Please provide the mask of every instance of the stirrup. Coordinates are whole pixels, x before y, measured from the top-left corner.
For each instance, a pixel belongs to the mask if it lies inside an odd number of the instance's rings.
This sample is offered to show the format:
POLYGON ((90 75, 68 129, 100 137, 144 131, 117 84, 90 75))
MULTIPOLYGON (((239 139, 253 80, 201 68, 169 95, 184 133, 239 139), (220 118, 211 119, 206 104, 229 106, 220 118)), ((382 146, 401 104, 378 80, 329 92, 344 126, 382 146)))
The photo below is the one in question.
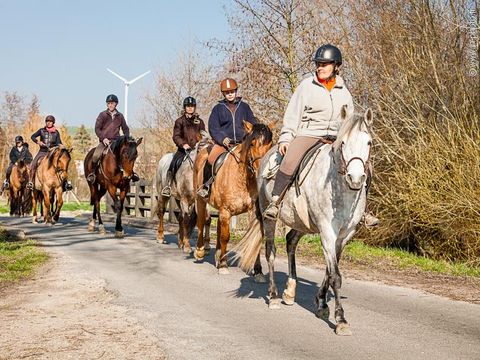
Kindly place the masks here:
POLYGON ((197 195, 198 195, 204 199, 208 199, 209 195, 209 187, 203 186, 197 191, 197 195))
POLYGON ((9 187, 9 183, 6 179, 3 184, 3 186, 2 190, 8 190, 10 186, 9 187))
POLYGON ((87 182, 92 183, 92 185, 95 181, 96 177, 94 172, 90 173, 87 177, 87 182))
POLYGON ((274 201, 272 201, 267 207, 264 212, 263 215, 264 218, 272 220, 276 220, 278 215, 279 209, 279 208, 278 204, 274 201))
POLYGON ((133 173, 131 177, 131 181, 136 182, 140 180, 140 177, 135 173, 133 173))
POLYGON ((170 197, 171 195, 171 187, 169 186, 165 186, 161 191, 161 195, 166 197, 170 197))
POLYGON ((66 191, 71 191, 73 188, 72 184, 68 181, 66 181, 63 186, 63 190, 66 191))
POLYGON ((33 190, 34 186, 33 187, 33 182, 29 181, 26 186, 27 189, 32 190, 33 190))

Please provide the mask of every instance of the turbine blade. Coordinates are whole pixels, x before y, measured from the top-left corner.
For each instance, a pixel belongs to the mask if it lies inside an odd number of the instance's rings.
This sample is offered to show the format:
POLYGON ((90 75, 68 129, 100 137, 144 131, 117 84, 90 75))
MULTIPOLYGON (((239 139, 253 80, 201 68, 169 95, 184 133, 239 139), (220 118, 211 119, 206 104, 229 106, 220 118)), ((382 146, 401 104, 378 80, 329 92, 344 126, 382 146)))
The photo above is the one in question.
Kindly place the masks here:
POLYGON ((140 75, 133 79, 129 81, 128 80, 128 84, 131 84, 143 77, 150 73, 150 71, 148 71, 146 72, 141 75, 140 75))
POLYGON ((115 76, 123 81, 123 82, 128 83, 128 81, 124 78, 120 76, 120 75, 108 68, 107 67, 107 71, 108 71, 115 76))

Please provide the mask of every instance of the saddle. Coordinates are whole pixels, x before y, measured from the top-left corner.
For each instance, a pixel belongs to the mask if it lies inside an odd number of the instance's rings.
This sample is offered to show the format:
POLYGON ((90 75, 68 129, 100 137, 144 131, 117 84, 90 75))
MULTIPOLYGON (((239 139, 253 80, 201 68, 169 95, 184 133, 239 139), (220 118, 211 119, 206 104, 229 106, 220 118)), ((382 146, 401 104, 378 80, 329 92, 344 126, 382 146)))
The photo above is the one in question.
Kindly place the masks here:
MULTIPOLYGON (((320 138, 317 143, 307 150, 292 176, 290 184, 286 188, 285 193, 293 185, 295 186, 297 198, 300 194, 300 187, 309 173, 315 161, 309 161, 315 158, 319 155, 321 150, 324 145, 333 143, 334 139, 328 138, 320 138)), ((283 160, 283 156, 277 151, 273 152, 268 159, 268 164, 263 171, 262 175, 265 179, 270 180, 274 179, 280 167, 281 161, 283 160)))
POLYGON ((172 178, 175 179, 175 176, 177 172, 185 160, 186 161, 191 161, 188 153, 183 154, 181 153, 176 153, 173 158, 172 161, 170 169, 172 174, 172 178))

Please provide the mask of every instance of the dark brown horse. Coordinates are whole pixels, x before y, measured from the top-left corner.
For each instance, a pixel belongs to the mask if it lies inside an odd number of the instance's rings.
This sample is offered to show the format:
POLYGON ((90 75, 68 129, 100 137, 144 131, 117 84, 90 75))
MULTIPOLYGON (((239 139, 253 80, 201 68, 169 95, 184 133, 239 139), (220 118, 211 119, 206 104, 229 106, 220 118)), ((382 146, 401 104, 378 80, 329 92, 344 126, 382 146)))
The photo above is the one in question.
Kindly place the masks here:
MULTIPOLYGON (((253 125, 244 121, 246 136, 243 142, 231 150, 224 163, 217 173, 216 178, 211 187, 208 203, 219 211, 218 223, 217 225, 216 264, 220 274, 228 274, 227 259, 227 246, 230 236, 230 220, 232 216, 252 211, 258 195, 256 180, 256 175, 260 160, 272 145, 272 125, 257 124, 253 125)), ((198 241, 194 255, 197 260, 203 259, 205 255, 205 246, 203 234, 203 228, 205 224, 207 201, 197 195, 196 207, 197 212, 198 241)), ((208 155, 206 149, 199 152, 195 164, 194 186, 196 190, 203 182, 203 168, 208 155)), ((259 257, 253 273, 259 280, 262 276, 259 257)))
POLYGON ((35 176, 32 201, 33 205, 33 222, 37 224, 37 202, 43 202, 43 213, 45 223, 49 223, 53 224, 59 219, 61 207, 63 206, 63 184, 68 178, 68 167, 71 160, 71 154, 72 149, 67 149, 63 144, 50 149, 45 157, 40 160, 35 176))
MULTIPOLYGON (((89 231, 95 231, 95 223, 98 215, 99 230, 100 234, 105 234, 105 228, 100 213, 100 199, 108 192, 114 201, 114 206, 116 214, 115 237, 123 237, 124 233, 121 221, 121 215, 123 210, 125 198, 130 186, 130 181, 132 177, 133 173, 134 164, 138 154, 136 149, 142 141, 142 137, 136 140, 130 137, 121 136, 108 146, 95 172, 95 181, 89 184, 91 199, 91 203, 94 207, 92 217, 89 222, 88 227, 89 231), (117 189, 121 190, 118 198, 117 194, 117 189)), ((84 164, 85 174, 90 174, 93 170, 92 158, 95 148, 92 148, 85 157, 84 164)))
POLYGON ((26 189, 26 185, 29 180, 29 168, 22 159, 15 164, 13 166, 11 174, 9 179, 10 187, 9 191, 10 211, 10 215, 23 216, 30 213, 32 206, 32 200, 31 191, 26 189))

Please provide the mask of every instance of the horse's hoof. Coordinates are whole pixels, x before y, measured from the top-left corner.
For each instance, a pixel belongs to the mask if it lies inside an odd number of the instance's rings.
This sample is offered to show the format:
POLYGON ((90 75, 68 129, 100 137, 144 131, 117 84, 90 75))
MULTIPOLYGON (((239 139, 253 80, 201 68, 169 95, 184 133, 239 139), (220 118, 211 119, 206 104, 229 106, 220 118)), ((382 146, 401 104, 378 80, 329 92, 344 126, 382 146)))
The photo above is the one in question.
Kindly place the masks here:
POLYGON ((229 269, 226 267, 222 267, 218 269, 218 274, 221 275, 229 275, 230 273, 229 269))
POLYGON ((88 227, 88 231, 91 232, 95 231, 95 223, 92 219, 90 222, 89 220, 88 227))
POLYGON ((115 238, 124 238, 124 234, 125 235, 123 230, 121 231, 116 230, 115 233, 115 238))
POLYGON ((184 253, 189 254, 192 252, 192 248, 190 246, 186 247, 187 246, 183 247, 183 251, 184 253))
POLYGON ((157 238, 156 239, 158 243, 164 243, 165 241, 163 237, 157 235, 157 238))
POLYGON ((295 297, 292 297, 289 295, 284 291, 282 295, 282 299, 285 304, 290 306, 294 304, 295 297))
POLYGON ((168 242, 164 239, 160 242, 163 244, 168 244, 168 242))
POLYGON ((32 221, 33 224, 38 224, 38 220, 34 218, 32 221))
POLYGON ((318 309, 315 314, 316 316, 317 317, 324 320, 324 321, 328 321, 329 319, 330 313, 328 305, 327 307, 318 309))
POLYGON ((196 248, 194 252, 194 258, 198 261, 203 260, 205 256, 205 251, 203 247, 201 248, 196 248))
POLYGON ((279 298, 269 299, 269 303, 268 305, 269 309, 273 310, 277 310, 281 308, 281 302, 279 298))
POLYGON ((257 273, 259 274, 255 274, 253 277, 255 283, 265 283, 269 280, 267 278, 264 274, 260 273, 257 273))
POLYGON ((99 226, 99 234, 102 235, 106 235, 106 230, 104 225, 102 224, 100 225, 99 226))
POLYGON ((348 323, 344 322, 336 324, 335 333, 340 336, 351 336, 352 334, 352 332, 348 323))

